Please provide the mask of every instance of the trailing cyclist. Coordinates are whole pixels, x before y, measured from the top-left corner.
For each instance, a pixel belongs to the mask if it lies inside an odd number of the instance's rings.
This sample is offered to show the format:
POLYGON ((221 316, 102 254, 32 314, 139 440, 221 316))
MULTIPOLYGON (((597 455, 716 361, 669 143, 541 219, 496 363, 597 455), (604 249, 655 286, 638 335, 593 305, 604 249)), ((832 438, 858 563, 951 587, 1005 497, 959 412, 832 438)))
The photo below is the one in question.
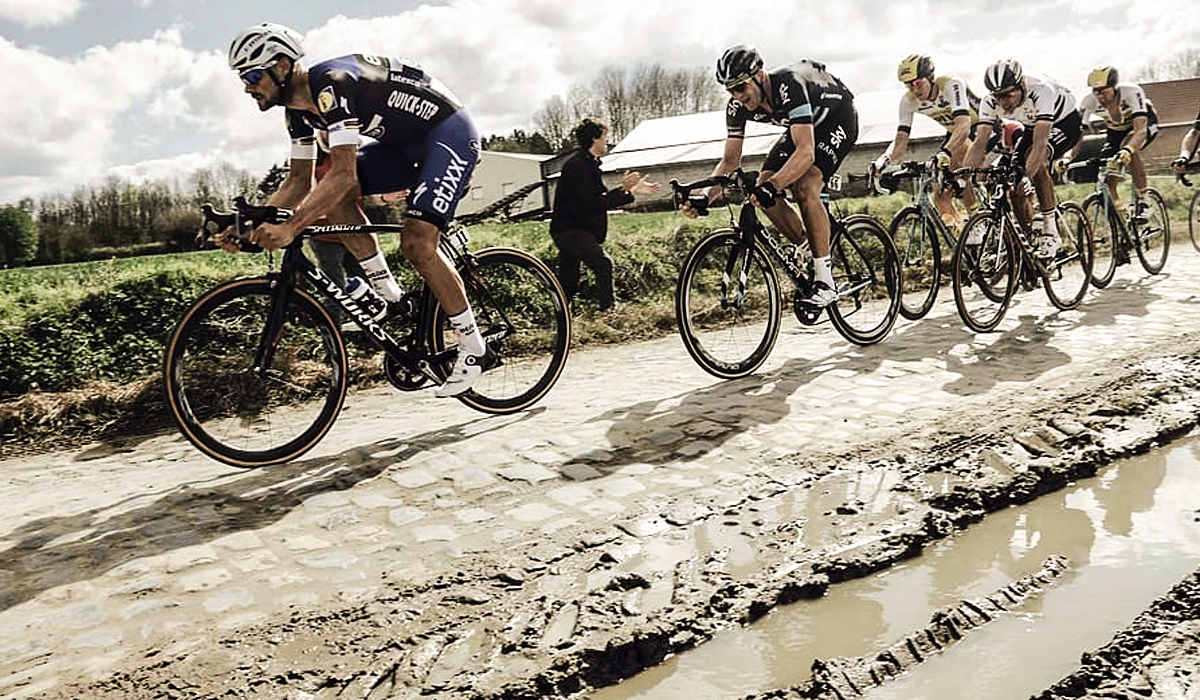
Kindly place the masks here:
MULTIPOLYGON (((448 379, 437 391, 438 396, 455 396, 470 390, 492 356, 481 336, 457 272, 437 253, 441 232, 447 228, 479 157, 479 134, 459 100, 442 83, 417 66, 392 58, 361 54, 338 57, 306 67, 299 60, 304 54, 299 32, 279 24, 263 23, 241 32, 230 45, 228 62, 263 112, 282 105, 292 146, 289 174, 267 204, 295 209, 293 216, 283 224, 263 224, 249 235, 250 241, 270 250, 286 246, 305 228, 326 215, 332 224, 367 224, 358 197, 408 190, 401 234, 401 251, 432 290, 458 334, 460 351, 448 379), (318 183, 313 182, 317 129, 328 132, 330 169, 318 183), (361 144, 363 135, 373 141, 361 144)), ((388 302, 401 300, 401 292, 373 236, 345 236, 342 242, 359 260, 375 290, 388 302)))
MULTIPOLYGON (((1113 172, 1128 166, 1138 193, 1145 192, 1148 183, 1144 164, 1140 154, 1155 138, 1158 132, 1158 116, 1139 84, 1120 82, 1117 68, 1105 65, 1096 68, 1088 74, 1089 93, 1080 101, 1078 109, 1082 121, 1087 122, 1092 115, 1100 114, 1106 129, 1106 139, 1099 155, 1109 160, 1108 169, 1113 172)), ((1075 144, 1068 155, 1056 161, 1056 170, 1063 173, 1081 148, 1081 142, 1075 144)), ((1118 201, 1115 178, 1108 178, 1108 185, 1114 201, 1118 201)))
MULTIPOLYGON (((933 60, 926 54, 912 54, 901 60, 897 69, 897 77, 909 90, 901 97, 896 134, 884 153, 870 164, 870 177, 876 177, 890 163, 899 162, 906 152, 914 114, 921 114, 935 121, 947 130, 936 157, 940 168, 960 168, 971 142, 971 126, 978 116, 979 98, 971 91, 964 80, 949 76, 936 76, 933 60)), ((938 187, 934 195, 934 202, 946 223, 956 230, 960 228, 963 221, 961 214, 954 206, 950 189, 938 187)), ((962 192, 963 203, 969 213, 977 207, 973 188, 965 187, 962 192)))
POLYGON ((1173 170, 1176 175, 1181 175, 1185 173, 1185 167, 1191 159, 1195 152, 1198 144, 1200 144, 1200 114, 1199 112, 1191 128, 1185 134, 1181 142, 1181 149, 1178 157, 1171 163, 1173 170))
POLYGON ((989 93, 981 102, 975 136, 966 158, 966 167, 979 167, 982 163, 993 132, 1007 119, 1021 123, 1025 128, 1025 134, 1016 145, 1018 163, 1023 163, 1024 173, 1031 181, 1037 197, 1040 211, 1034 215, 1022 187, 1014 188, 1012 193, 1014 209, 1024 224, 1031 224, 1036 256, 1052 259, 1061 245, 1057 224, 1057 199, 1049 167, 1054 160, 1064 155, 1080 138, 1081 120, 1073 93, 1045 76, 1026 75, 1020 63, 1013 59, 1003 59, 989 66, 984 72, 984 82, 989 93))
MULTIPOLYGON (((830 255, 830 222, 821 196, 829 180, 853 146, 858 136, 858 118, 851 91, 819 63, 806 59, 768 72, 763 67, 763 60, 754 48, 738 44, 727 49, 717 62, 715 78, 731 94, 726 111, 727 136, 722 157, 712 175, 728 175, 740 167, 747 120, 782 125, 787 130, 772 147, 761 168, 758 183, 751 196, 776 227, 794 243, 800 245, 806 232, 814 259, 815 281, 811 295, 798 301, 813 308, 823 308, 836 300, 830 255), (782 192, 789 190, 801 209, 799 216, 788 204, 782 192)), ((722 190, 716 185, 707 192, 710 203, 720 197, 722 190)), ((680 207, 686 216, 696 216, 695 210, 686 202, 680 207)))

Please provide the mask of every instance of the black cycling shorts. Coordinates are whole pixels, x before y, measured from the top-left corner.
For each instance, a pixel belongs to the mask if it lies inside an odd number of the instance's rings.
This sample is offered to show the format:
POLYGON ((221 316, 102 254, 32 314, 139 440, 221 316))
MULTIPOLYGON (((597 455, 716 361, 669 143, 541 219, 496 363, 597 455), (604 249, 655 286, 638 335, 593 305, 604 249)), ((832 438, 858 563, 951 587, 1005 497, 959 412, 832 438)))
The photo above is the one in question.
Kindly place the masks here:
MULTIPOLYGON (((852 102, 848 100, 836 111, 829 111, 814 127, 815 165, 821 172, 826 184, 855 145, 858 135, 858 116, 852 102)), ((788 129, 772 147, 762 166, 762 171, 777 172, 796 150, 788 129)))

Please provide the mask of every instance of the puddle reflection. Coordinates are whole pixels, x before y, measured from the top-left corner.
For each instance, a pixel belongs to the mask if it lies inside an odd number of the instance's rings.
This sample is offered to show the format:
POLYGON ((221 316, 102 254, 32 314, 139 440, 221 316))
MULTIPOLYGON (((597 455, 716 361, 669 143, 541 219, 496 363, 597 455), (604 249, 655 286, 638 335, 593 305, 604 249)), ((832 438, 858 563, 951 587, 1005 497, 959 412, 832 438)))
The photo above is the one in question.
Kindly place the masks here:
POLYGON ((1035 571, 1050 554, 1065 555, 1072 564, 1056 584, 1021 607, 1021 614, 994 622, 905 676, 867 694, 870 700, 960 697, 965 686, 977 700, 1023 697, 1039 691, 1076 668, 1081 652, 1101 645, 1156 598, 1200 564, 1200 527, 1194 494, 1200 491, 1200 438, 1113 465, 1096 477, 1027 505, 996 512, 953 539, 931 546, 924 555, 871 577, 834 586, 824 598, 780 608, 749 627, 724 632, 708 643, 618 685, 590 694, 590 700, 721 700, 804 683, 815 657, 858 656, 878 650, 927 622, 934 611, 991 592, 1010 581, 1035 571))

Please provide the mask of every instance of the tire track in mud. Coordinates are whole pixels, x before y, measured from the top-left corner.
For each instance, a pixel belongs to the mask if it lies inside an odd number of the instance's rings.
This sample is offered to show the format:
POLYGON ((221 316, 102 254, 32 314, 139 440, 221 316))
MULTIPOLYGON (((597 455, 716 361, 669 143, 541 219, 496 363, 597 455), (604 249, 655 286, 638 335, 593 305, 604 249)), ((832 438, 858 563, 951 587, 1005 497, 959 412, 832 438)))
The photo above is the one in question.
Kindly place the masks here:
POLYGON ((188 651, 150 650, 142 664, 98 683, 57 687, 50 697, 170 698, 179 697, 303 698, 314 700, 409 697, 509 700, 565 697, 613 683, 705 642, 723 627, 753 622, 778 605, 822 596, 831 585, 885 569, 992 512, 1057 490, 1115 460, 1141 453, 1185 434, 1196 425, 1200 380, 1193 342, 1184 353, 1075 380, 1069 394, 1030 400, 1017 388, 990 412, 916 430, 903 444, 857 444, 836 455, 807 455, 748 467, 753 477, 729 491, 714 488, 670 503, 646 504, 643 513, 606 528, 526 543, 477 557, 467 569, 418 582, 394 582, 387 593, 366 604, 340 609, 298 610, 288 617, 188 651), (845 502, 824 495, 849 479, 873 479, 879 497, 845 502))

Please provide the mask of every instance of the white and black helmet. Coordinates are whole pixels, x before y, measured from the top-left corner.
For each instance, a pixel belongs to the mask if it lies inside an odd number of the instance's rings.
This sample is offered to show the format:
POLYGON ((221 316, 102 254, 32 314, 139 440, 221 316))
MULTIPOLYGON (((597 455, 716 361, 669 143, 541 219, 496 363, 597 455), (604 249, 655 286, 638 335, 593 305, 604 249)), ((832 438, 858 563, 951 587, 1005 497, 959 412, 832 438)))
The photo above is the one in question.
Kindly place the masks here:
POLYGON ((275 23, 263 23, 240 32, 230 45, 228 56, 229 67, 239 73, 258 68, 266 68, 280 56, 285 56, 294 61, 303 56, 302 35, 294 29, 275 23))
POLYGON ((716 81, 728 89, 753 79, 763 65, 763 61, 756 49, 745 45, 735 45, 728 48, 717 61, 715 76, 716 81))
POLYGON ((988 67, 984 74, 984 82, 986 89, 990 92, 1004 91, 1010 88, 1019 87, 1023 78, 1023 70, 1021 64, 1013 59, 1003 59, 988 67))

